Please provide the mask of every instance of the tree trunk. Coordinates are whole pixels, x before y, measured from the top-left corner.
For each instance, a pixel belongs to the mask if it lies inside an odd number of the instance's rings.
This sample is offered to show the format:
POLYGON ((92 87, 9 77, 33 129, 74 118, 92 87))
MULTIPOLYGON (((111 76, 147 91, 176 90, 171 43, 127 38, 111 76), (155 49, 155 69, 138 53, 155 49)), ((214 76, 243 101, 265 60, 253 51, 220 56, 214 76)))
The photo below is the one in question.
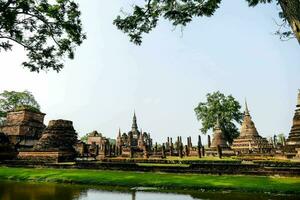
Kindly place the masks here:
POLYGON ((287 20, 295 36, 299 43, 300 45, 300 0, 279 0, 279 3, 283 11, 283 13, 287 20))

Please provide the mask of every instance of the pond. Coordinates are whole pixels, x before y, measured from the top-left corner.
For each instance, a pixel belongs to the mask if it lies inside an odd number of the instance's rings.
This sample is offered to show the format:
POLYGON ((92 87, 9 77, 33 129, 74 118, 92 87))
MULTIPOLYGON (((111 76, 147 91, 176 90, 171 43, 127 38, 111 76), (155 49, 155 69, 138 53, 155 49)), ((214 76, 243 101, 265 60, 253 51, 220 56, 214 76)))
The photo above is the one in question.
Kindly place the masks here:
POLYGON ((63 184, 20 182, 6 181, 0 181, 0 200, 158 200, 199 200, 203 199, 208 200, 215 200, 219 199, 226 200, 231 200, 235 199, 248 200, 253 199, 257 200, 284 199, 289 200, 300 199, 295 195, 277 195, 254 193, 247 193, 224 191, 225 192, 202 191, 155 191, 155 188, 130 188, 132 189, 116 187, 99 187, 63 184))

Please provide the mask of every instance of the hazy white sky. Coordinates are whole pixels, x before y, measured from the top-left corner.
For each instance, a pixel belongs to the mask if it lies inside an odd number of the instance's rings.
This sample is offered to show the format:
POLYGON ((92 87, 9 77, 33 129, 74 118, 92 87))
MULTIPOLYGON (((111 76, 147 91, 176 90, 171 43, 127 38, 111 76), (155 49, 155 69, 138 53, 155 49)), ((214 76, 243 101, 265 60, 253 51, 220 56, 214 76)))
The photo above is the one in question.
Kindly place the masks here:
POLYGON ((200 126, 196 119, 193 109, 199 102, 204 101, 207 93, 219 90, 227 95, 231 94, 242 103, 246 97, 254 121, 260 134, 266 137, 283 132, 287 135, 290 129, 296 103, 297 91, 300 86, 300 64, 299 60, 300 48, 296 40, 282 42, 273 34, 277 28, 273 20, 278 20, 278 8, 274 5, 260 6, 256 8, 249 8, 245 2, 240 0, 232 0, 224 1, 214 17, 197 19, 186 27, 182 34, 180 28, 174 29, 167 21, 162 21, 157 29, 145 37, 142 46, 136 46, 129 42, 128 37, 115 28, 112 22, 122 7, 127 7, 135 1, 127 0, 116 0, 112 1, 96 0, 78 0, 82 14, 83 24, 88 37, 84 44, 77 49, 75 60, 65 60, 65 67, 59 74, 52 72, 37 74, 21 67, 21 63, 26 58, 22 48, 14 48, 12 52, 0 52, 0 91, 7 90, 30 90, 34 95, 46 114, 46 123, 51 119, 68 119, 73 121, 75 128, 80 135, 90 131, 97 130, 109 137, 115 137, 120 126, 123 133, 130 130, 133 111, 136 110, 139 127, 152 134, 154 140, 161 140, 169 136, 191 136, 196 139, 200 126))

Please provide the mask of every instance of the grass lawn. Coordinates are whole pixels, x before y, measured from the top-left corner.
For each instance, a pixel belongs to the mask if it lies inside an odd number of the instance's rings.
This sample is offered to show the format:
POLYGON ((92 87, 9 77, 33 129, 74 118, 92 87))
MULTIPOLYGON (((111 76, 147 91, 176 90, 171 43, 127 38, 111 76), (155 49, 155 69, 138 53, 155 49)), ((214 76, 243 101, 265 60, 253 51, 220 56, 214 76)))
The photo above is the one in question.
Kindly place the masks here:
POLYGON ((145 172, 134 172, 112 171, 91 170, 69 169, 36 169, 14 168, 10 168, 0 167, 0 180, 37 181, 68 183, 95 185, 138 187, 155 187, 169 189, 202 189, 227 190, 264 192, 285 193, 300 193, 300 177, 275 177, 253 176, 210 175, 188 174, 155 173, 145 172))

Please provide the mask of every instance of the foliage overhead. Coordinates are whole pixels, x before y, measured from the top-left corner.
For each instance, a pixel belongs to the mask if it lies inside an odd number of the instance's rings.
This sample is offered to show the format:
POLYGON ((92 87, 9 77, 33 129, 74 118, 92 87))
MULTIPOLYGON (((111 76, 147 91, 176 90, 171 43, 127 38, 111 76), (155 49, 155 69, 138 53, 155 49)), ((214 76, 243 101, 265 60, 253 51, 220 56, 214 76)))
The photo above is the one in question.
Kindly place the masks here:
POLYGON ((237 137, 239 134, 238 128, 236 127, 236 123, 240 124, 242 119, 243 115, 240 111, 241 107, 238 101, 236 101, 234 97, 230 95, 226 96, 218 91, 218 92, 211 93, 207 94, 207 102, 203 102, 199 103, 197 107, 194 110, 196 114, 198 120, 201 121, 202 128, 200 129, 203 134, 205 134, 216 125, 217 119, 219 119, 220 125, 223 132, 228 142, 232 143, 233 139, 237 137))
POLYGON ((27 54, 28 60, 23 62, 23 66, 30 69, 30 71, 38 72, 41 70, 54 70, 58 72, 63 68, 63 60, 67 55, 69 59, 74 59, 74 51, 76 46, 79 46, 86 37, 82 29, 82 25, 80 17, 81 13, 78 9, 78 5, 72 0, 0 0, 0 49, 5 51, 12 50, 13 45, 17 44, 23 47, 27 54))
POLYGON ((0 94, 0 121, 2 121, 6 118, 7 112, 12 111, 17 111, 23 109, 28 109, 32 111, 38 112, 40 110, 40 106, 35 99, 31 92, 27 91, 20 92, 12 91, 4 91, 4 92, 0 94))
MULTIPOLYGON (((221 0, 143 0, 146 2, 141 5, 134 5, 132 13, 125 13, 124 11, 122 16, 118 15, 114 21, 114 23, 117 27, 130 37, 130 40, 134 43, 140 45, 142 42, 142 34, 151 32, 157 25, 159 20, 163 18, 171 22, 173 26, 179 26, 177 25, 185 26, 196 17, 210 17, 214 14, 221 4, 221 0)), ((296 37, 300 43, 300 0, 246 0, 246 1, 250 7, 254 7, 262 3, 264 4, 276 1, 277 3, 283 10, 279 12, 279 16, 282 20, 282 24, 279 25, 279 30, 275 33, 279 35, 281 39, 288 39, 292 37, 296 37), (288 30, 282 29, 288 26, 288 30)))

